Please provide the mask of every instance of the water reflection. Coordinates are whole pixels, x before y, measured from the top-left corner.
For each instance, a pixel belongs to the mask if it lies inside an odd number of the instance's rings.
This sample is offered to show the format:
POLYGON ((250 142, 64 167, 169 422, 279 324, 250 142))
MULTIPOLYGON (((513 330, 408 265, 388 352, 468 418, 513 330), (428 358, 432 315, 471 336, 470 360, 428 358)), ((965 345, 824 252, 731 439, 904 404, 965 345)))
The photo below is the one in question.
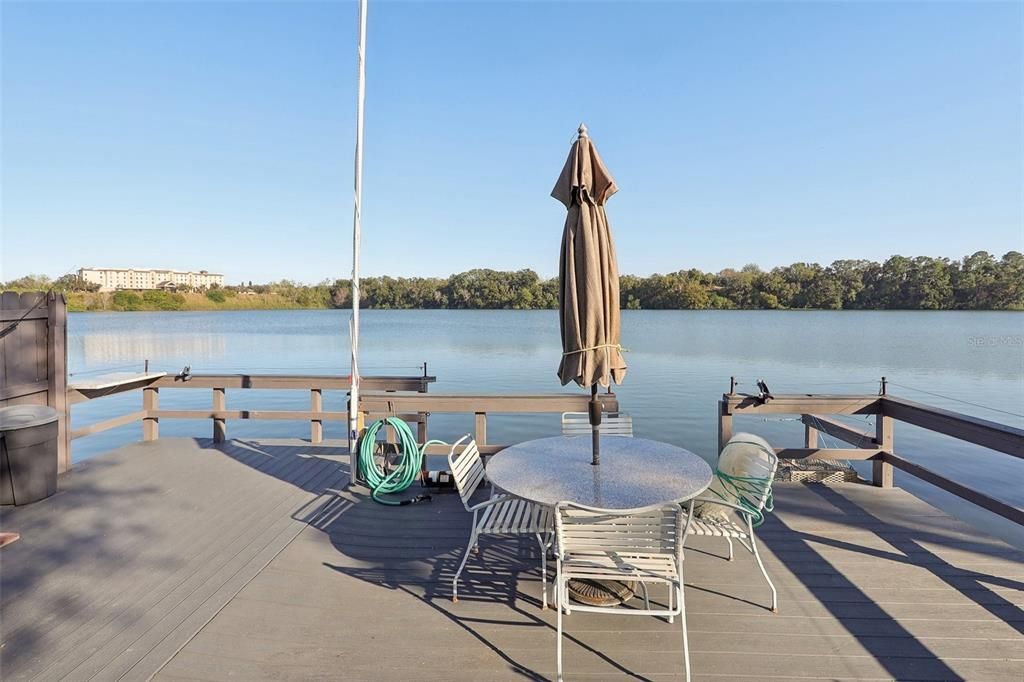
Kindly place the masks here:
POLYGON ((208 362, 217 362, 226 356, 227 342, 223 336, 216 335, 156 334, 91 333, 87 335, 69 337, 69 352, 76 360, 73 366, 93 369, 131 364, 141 365, 146 359, 162 363, 174 363, 187 362, 194 358, 202 358, 208 362))

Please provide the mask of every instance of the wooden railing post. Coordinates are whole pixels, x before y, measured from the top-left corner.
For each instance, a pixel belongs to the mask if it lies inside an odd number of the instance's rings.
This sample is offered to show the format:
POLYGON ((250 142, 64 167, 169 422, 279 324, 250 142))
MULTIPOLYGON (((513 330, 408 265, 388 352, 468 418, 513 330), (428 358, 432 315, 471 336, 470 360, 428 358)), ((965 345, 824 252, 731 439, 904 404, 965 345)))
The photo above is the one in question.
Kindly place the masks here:
POLYGON ((417 438, 420 444, 426 443, 428 439, 428 423, 427 425, 428 416, 428 412, 422 412, 418 413, 419 418, 417 438))
MULTIPOLYGON (((805 423, 805 431, 804 448, 819 448, 819 430, 808 424, 805 423)), ((807 415, 802 415, 803 417, 807 415)))
POLYGON ((487 414, 482 412, 477 412, 475 415, 474 437, 479 447, 487 444, 487 414))
POLYGON ((67 370, 66 327, 67 313, 66 304, 63 294, 52 294, 48 294, 47 309, 48 316, 47 325, 47 357, 48 375, 47 404, 58 412, 58 472, 62 473, 71 469, 70 431, 70 412, 67 401, 67 370))
MULTIPOLYGON (((217 417, 213 417, 213 439, 215 443, 223 443, 226 439, 226 419, 217 417)), ((226 389, 221 387, 220 388, 214 387, 212 405, 214 411, 222 411, 226 410, 226 389)))
MULTIPOLYGON (((323 439, 323 421, 315 418, 311 420, 311 443, 321 443, 323 439)), ((322 398, 322 390, 317 388, 311 389, 310 402, 311 411, 315 413, 322 412, 323 405, 322 398)))
POLYGON ((154 441, 158 439, 159 435, 159 418, 151 414, 159 409, 159 389, 154 387, 147 387, 143 389, 143 409, 145 413, 143 420, 143 441, 154 441))
MULTIPOLYGON (((880 411, 876 416, 876 439, 879 448, 889 453, 893 453, 894 420, 880 411)), ((872 465, 872 485, 883 488, 893 488, 893 465, 881 460, 873 460, 872 465)))
POLYGON ((725 445, 732 436, 732 424, 733 418, 728 409, 727 401, 723 399, 718 402, 718 454, 721 453, 725 445))

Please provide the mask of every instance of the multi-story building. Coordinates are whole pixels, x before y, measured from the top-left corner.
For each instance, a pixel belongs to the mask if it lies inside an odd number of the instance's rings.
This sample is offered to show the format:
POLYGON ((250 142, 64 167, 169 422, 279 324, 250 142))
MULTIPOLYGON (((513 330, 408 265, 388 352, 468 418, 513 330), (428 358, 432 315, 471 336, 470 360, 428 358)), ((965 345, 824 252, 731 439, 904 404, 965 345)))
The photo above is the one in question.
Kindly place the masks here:
POLYGON ((78 275, 84 282, 100 284, 100 291, 111 291, 123 289, 135 290, 192 288, 207 289, 213 286, 223 286, 225 277, 221 274, 211 273, 205 270, 195 271, 183 271, 160 269, 112 268, 97 268, 87 267, 79 269, 78 275))

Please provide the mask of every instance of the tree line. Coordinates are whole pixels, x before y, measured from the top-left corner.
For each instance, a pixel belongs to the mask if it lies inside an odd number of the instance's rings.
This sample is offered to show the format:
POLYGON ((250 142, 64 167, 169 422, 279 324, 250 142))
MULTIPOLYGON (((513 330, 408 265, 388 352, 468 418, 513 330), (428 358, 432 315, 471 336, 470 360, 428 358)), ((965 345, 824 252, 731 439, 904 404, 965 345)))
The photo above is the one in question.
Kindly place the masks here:
MULTIPOLYGON (((821 309, 1024 310, 1024 254, 1013 250, 998 258, 982 250, 960 259, 894 256, 881 263, 865 260, 838 260, 826 266, 815 263, 795 263, 765 271, 754 264, 710 274, 696 269, 646 276, 622 275, 620 279, 621 306, 626 309, 821 309)), ((51 289, 67 292, 73 310, 144 310, 259 308, 345 308, 351 306, 351 282, 341 279, 306 285, 287 280, 266 284, 249 283, 201 292, 174 293, 162 292, 118 292, 102 294, 71 275, 52 281, 42 276, 29 276, 5 283, 3 288, 17 290, 51 289)), ((534 270, 503 271, 476 269, 443 277, 369 277, 361 279, 361 307, 387 309, 554 309, 558 307, 558 279, 542 279, 534 270)))
MULTIPOLYGON (((709 273, 696 269, 646 276, 624 275, 620 276, 620 302, 623 309, 823 309, 1024 310, 1024 254, 1012 250, 999 259, 982 250, 958 261, 945 258, 894 256, 881 263, 865 260, 838 260, 827 266, 814 263, 795 263, 765 271, 755 265, 709 273)), ((477 269, 443 278, 411 278, 373 277, 360 280, 362 306, 368 308, 531 309, 558 308, 558 279, 541 279, 532 269, 511 272, 477 269)), ((331 288, 331 306, 350 307, 350 282, 337 281, 331 288)))

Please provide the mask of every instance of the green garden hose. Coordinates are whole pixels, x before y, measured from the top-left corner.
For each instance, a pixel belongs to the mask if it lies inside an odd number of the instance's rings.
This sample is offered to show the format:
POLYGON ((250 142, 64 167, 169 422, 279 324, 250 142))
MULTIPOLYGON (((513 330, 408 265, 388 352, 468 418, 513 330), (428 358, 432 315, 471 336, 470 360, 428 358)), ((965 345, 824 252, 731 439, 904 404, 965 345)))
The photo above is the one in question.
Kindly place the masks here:
POLYGON ((416 443, 416 438, 408 424, 402 420, 394 417, 390 417, 375 421, 367 427, 358 444, 358 466, 363 479, 371 489, 372 498, 378 503, 395 506, 411 504, 431 499, 430 495, 420 495, 411 499, 399 500, 386 499, 379 496, 401 493, 408 489, 416 480, 422 469, 423 459, 427 446, 441 441, 429 441, 421 447, 416 443), (393 426, 398 436, 398 442, 401 455, 396 467, 389 472, 378 463, 375 457, 376 436, 381 427, 387 425, 393 426))
MULTIPOLYGON (((771 486, 772 482, 771 477, 746 476, 732 476, 723 472, 716 468, 715 473, 725 490, 733 496, 736 502, 751 516, 753 528, 760 526, 764 520, 764 511, 772 512, 774 503, 771 486), (763 496, 765 501, 761 508, 750 500, 760 500, 763 496)), ((732 502, 729 498, 710 487, 708 491, 725 501, 732 502)))

